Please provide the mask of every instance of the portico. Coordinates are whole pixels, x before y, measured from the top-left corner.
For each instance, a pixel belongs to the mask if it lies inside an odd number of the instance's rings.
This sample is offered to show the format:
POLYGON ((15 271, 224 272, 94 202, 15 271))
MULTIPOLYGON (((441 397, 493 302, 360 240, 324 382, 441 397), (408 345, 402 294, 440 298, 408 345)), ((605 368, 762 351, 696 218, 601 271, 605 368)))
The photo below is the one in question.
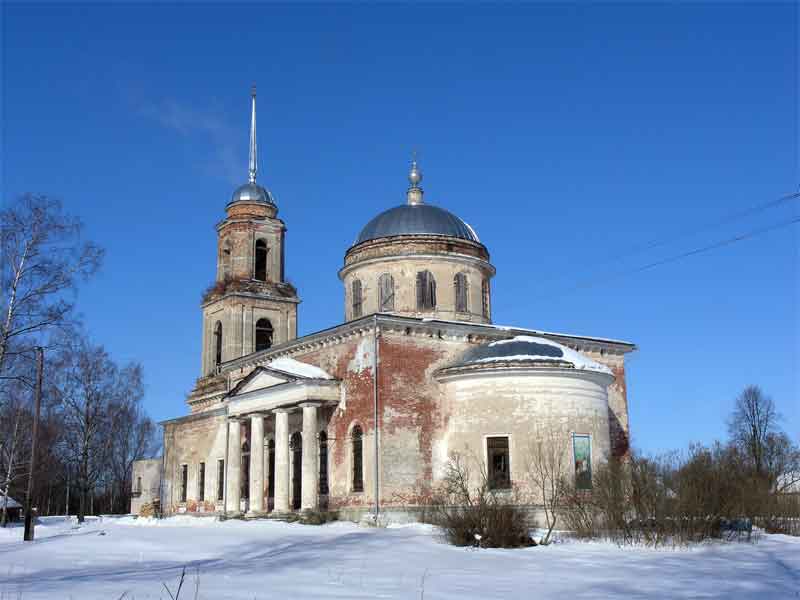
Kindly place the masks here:
POLYGON ((319 495, 319 454, 320 432, 326 429, 329 406, 336 406, 340 398, 340 382, 319 368, 286 358, 274 362, 281 368, 258 367, 228 394, 227 417, 228 422, 225 508, 228 515, 245 514, 255 516, 271 513, 282 514, 295 510, 310 511, 318 510, 320 505, 319 495), (270 448, 274 448, 274 467, 269 459, 270 448), (275 498, 271 511, 268 498, 275 498), (275 489, 269 489, 267 482, 273 483, 275 489), (249 448, 249 458, 242 452, 249 448), (243 458, 248 461, 243 469, 243 458), (246 499, 241 492, 247 490, 246 499))

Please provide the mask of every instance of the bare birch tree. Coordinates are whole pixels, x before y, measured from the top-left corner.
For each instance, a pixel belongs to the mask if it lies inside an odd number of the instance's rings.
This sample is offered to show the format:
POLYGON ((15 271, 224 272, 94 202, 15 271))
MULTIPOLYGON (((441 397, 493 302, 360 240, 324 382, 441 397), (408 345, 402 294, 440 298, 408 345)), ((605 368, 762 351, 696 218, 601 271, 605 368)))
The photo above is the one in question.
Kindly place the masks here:
POLYGON ((29 445, 29 436, 30 420, 23 401, 18 397, 6 402, 6 410, 0 414, 0 465, 0 524, 5 528, 7 520, 8 499, 12 485, 24 477, 27 473, 26 467, 28 463, 25 452, 29 445))
POLYGON ((64 213, 58 201, 47 197, 27 194, 0 212, 0 290, 2 297, 0 309, 0 381, 22 377, 9 361, 9 357, 32 355, 31 350, 36 338, 66 324, 73 307, 68 292, 74 291, 78 281, 95 273, 101 262, 103 251, 95 245, 81 240, 82 225, 79 220, 64 213))

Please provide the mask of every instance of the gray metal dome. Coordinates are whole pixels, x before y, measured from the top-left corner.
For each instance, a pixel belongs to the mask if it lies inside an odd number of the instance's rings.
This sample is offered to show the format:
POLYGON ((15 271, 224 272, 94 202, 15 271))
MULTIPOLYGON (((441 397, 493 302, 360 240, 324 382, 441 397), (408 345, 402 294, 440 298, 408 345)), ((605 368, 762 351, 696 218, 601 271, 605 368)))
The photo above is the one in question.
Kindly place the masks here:
POLYGON ((274 206, 275 203, 271 193, 265 188, 255 183, 248 183, 237 188, 233 194, 231 201, 232 203, 241 201, 246 202, 256 202, 270 204, 274 206))
POLYGON ((354 244, 358 244, 370 240, 386 237, 418 234, 439 235, 457 238, 480 243, 478 236, 472 228, 457 216, 444 209, 426 204, 405 204, 390 209, 381 213, 367 223, 358 236, 354 244))
POLYGON ((552 340, 535 336, 525 336, 521 335, 510 339, 501 340, 477 346, 465 351, 452 367, 463 367, 490 366, 494 363, 535 363, 548 366, 563 367, 599 372, 607 374, 612 374, 609 368, 593 360, 582 354, 552 340))

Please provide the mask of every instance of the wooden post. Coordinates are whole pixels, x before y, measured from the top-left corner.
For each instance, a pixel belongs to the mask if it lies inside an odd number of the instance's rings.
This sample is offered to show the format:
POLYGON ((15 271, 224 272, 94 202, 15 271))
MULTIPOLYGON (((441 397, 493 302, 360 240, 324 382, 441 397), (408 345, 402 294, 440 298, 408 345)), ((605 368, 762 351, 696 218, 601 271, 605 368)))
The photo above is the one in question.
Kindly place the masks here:
POLYGON ((43 365, 43 349, 40 347, 36 347, 36 353, 37 375, 34 400, 35 406, 32 437, 30 466, 25 505, 24 541, 33 541, 34 537, 34 528, 31 501, 35 471, 35 467, 37 451, 38 430, 39 424, 42 387, 43 365))

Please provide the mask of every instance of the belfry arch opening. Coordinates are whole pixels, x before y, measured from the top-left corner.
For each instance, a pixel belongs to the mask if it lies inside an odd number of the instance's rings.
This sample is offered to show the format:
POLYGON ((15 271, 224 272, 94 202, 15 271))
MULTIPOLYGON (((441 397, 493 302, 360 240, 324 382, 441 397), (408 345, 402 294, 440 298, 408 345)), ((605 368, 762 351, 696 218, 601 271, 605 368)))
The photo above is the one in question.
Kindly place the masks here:
POLYGON ((254 279, 261 281, 267 281, 267 255, 268 251, 266 242, 262 239, 258 239, 255 244, 254 271, 254 279))
POLYGON ((255 331, 255 351, 265 350, 271 347, 273 342, 273 328, 269 319, 261 318, 256 322, 255 331))
POLYGON ((214 328, 214 366, 218 368, 222 361, 222 325, 220 321, 217 321, 214 328))

